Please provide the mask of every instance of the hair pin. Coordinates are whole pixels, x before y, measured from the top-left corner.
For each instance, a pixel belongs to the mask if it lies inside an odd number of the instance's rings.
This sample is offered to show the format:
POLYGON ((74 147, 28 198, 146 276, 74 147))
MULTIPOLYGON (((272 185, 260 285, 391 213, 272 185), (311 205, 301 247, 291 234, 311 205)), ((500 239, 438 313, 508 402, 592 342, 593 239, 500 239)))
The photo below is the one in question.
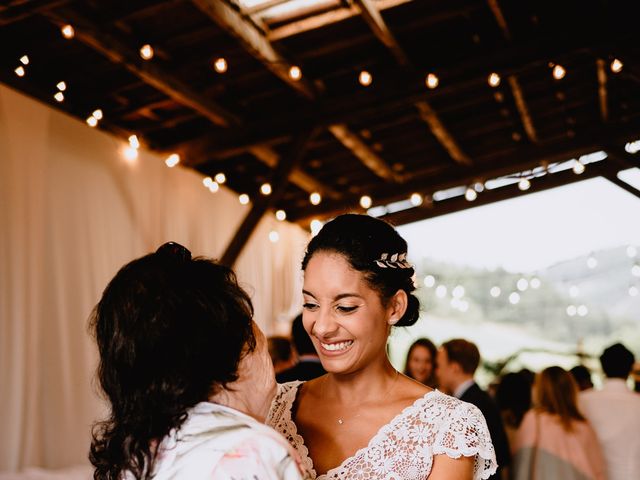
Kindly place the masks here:
POLYGON ((406 252, 404 253, 396 253, 392 254, 386 253, 382 253, 379 259, 375 260, 375 262, 379 267, 384 268, 395 268, 406 269, 413 268, 411 264, 406 260, 406 252))

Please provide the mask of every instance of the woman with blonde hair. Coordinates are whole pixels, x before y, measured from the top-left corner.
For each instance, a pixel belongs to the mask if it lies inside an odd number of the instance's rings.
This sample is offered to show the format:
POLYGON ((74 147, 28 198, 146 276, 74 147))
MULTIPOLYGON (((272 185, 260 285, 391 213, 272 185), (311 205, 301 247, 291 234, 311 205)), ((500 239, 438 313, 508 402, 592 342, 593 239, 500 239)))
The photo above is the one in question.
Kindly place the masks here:
POLYGON ((516 434, 514 449, 516 453, 513 474, 514 480, 606 480, 604 460, 595 432, 579 410, 577 404, 577 386, 571 374, 557 365, 545 369, 536 376, 533 391, 533 407, 525 416, 516 434))

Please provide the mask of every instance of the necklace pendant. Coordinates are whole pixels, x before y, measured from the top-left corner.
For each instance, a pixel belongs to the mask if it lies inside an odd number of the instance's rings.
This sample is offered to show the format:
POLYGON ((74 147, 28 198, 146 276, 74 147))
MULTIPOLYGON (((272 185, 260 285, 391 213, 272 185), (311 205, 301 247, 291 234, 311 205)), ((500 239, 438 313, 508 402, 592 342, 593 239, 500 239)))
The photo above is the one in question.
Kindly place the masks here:
POLYGON ((344 422, 342 419, 338 419, 338 424, 342 425, 344 422))

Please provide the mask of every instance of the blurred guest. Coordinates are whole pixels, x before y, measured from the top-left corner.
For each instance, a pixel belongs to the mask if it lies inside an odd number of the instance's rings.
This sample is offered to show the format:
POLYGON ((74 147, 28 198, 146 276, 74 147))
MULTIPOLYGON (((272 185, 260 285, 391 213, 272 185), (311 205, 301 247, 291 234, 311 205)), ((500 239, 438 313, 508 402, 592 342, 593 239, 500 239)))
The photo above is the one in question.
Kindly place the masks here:
POLYGON ((298 355, 298 363, 292 367, 277 374, 276 377, 278 383, 284 383, 296 380, 303 381, 310 380, 325 374, 326 372, 321 363, 312 341, 304 328, 302 320, 302 313, 293 320, 291 335, 295 349, 298 355))
POLYGON ((297 480, 302 478, 296 462, 297 457, 284 438, 263 423, 276 390, 275 378, 264 335, 253 321, 253 308, 250 298, 239 285, 232 270, 209 259, 195 257, 183 246, 169 242, 155 252, 133 261, 123 267, 108 284, 93 314, 92 325, 99 352, 98 380, 110 406, 109 417, 95 426, 90 451, 95 480, 190 480, 241 479, 297 480))
POLYGON ((606 377, 602 390, 591 390, 580 393, 579 401, 586 418, 591 422, 602 446, 607 466, 607 472, 609 480, 618 480, 636 478, 640 475, 640 395, 630 390, 627 386, 626 382, 634 363, 634 354, 621 344, 617 343, 605 349, 600 358, 601 365, 606 377))
POLYGON ((275 373, 277 374, 291 367, 295 364, 295 356, 293 353, 291 342, 287 337, 281 336, 272 336, 268 338, 268 349, 274 368, 275 373))
POLYGON ((480 354, 477 346, 473 343, 463 339, 454 339, 442 344, 437 353, 436 366, 436 371, 439 387, 444 391, 462 400, 477 406, 485 417, 496 454, 498 465, 498 470, 495 475, 488 478, 499 479, 502 475, 501 471, 510 464, 511 456, 508 441, 501 417, 496 405, 489 395, 474 382, 474 374, 480 362, 480 354))
POLYGON ((499 409, 511 448, 513 454, 514 439, 516 432, 520 425, 525 414, 531 407, 531 386, 527 377, 521 373, 510 372, 503 376, 497 386, 496 391, 495 400, 499 409))
POLYGON ((514 449, 516 453, 513 464, 512 479, 517 480, 606 480, 606 475, 603 455, 594 430, 579 410, 577 404, 578 388, 571 374, 560 367, 555 366, 544 369, 536 378, 533 391, 533 409, 526 414, 516 435, 514 449))
POLYGON ((569 370, 574 379, 580 391, 584 391, 593 388, 593 385, 591 377, 591 372, 586 366, 582 365, 578 365, 569 370))
POLYGON ((431 340, 424 338, 419 338, 409 348, 406 359, 404 374, 411 378, 416 380, 421 383, 430 387, 436 388, 435 362, 437 353, 437 349, 431 340))

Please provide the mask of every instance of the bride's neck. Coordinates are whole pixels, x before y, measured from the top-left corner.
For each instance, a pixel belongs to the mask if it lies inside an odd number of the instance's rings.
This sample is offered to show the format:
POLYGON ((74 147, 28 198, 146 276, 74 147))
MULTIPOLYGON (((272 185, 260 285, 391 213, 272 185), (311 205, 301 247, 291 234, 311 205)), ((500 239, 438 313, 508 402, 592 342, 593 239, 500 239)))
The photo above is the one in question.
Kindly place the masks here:
POLYGON ((374 368, 372 367, 359 371, 347 374, 330 373, 321 379, 321 384, 322 396, 330 398, 334 401, 345 403, 353 403, 354 399, 364 403, 370 400, 379 400, 381 395, 387 394, 397 380, 399 374, 388 361, 383 364, 374 368))

